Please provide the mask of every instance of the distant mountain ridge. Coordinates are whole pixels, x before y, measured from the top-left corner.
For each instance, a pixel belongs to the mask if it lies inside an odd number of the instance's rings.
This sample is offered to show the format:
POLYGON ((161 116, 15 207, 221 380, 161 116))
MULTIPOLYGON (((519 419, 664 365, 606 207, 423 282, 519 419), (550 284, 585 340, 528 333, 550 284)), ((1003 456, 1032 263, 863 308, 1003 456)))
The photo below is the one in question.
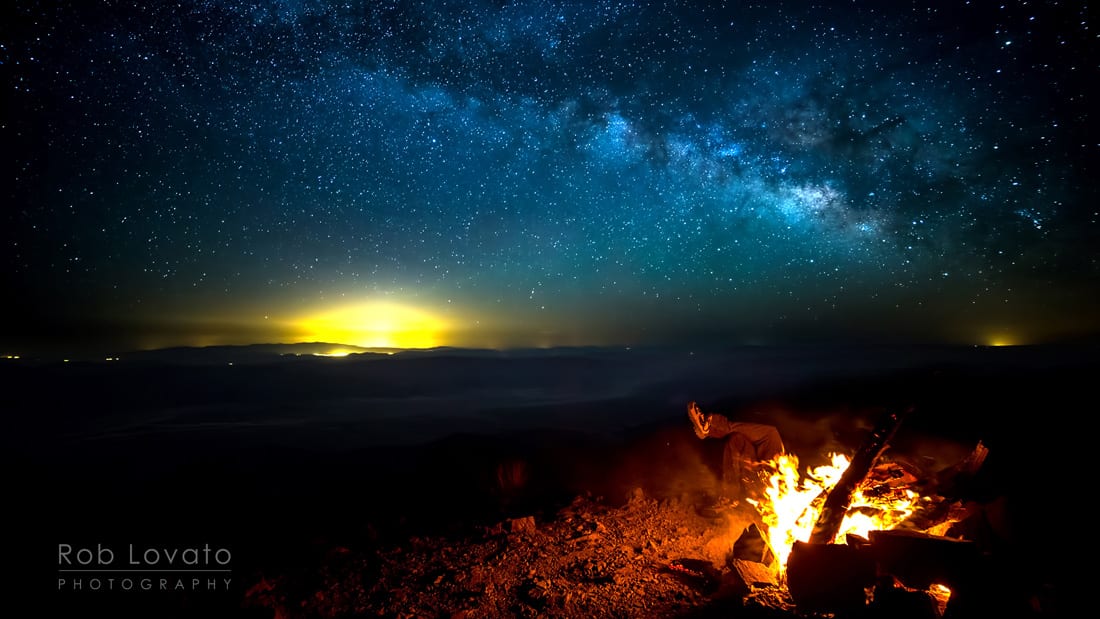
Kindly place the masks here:
POLYGON ((241 345, 225 345, 201 347, 173 347, 158 349, 132 351, 118 354, 117 359, 123 361, 151 361, 177 363, 220 363, 269 362, 277 358, 296 357, 346 357, 359 358, 399 356, 404 358, 417 357, 447 357, 451 356, 493 358, 506 357, 511 358, 568 355, 584 355, 626 351, 621 347, 581 347, 525 348, 502 350, 480 348, 440 347, 417 349, 366 347, 326 342, 309 342, 305 343, 272 343, 241 345))
POLYGON ((129 351, 118 355, 119 360, 134 361, 159 361, 179 363, 207 363, 230 362, 269 361, 275 358, 289 356, 324 356, 371 355, 387 356, 400 351, 400 349, 378 348, 371 348, 324 342, 310 342, 306 343, 272 343, 241 345, 224 345, 201 347, 173 347, 158 349, 129 351))
MULTIPOLYGON (((827 357, 891 353, 904 356, 935 356, 962 354, 967 357, 985 350, 1001 359, 1056 353, 1072 357, 1095 354, 1099 343, 1088 342, 995 348, 983 346, 933 345, 910 346, 853 344, 846 346, 803 345, 671 346, 567 346, 543 348, 531 347, 504 349, 447 346, 419 349, 367 347, 330 342, 302 342, 298 343, 262 343, 237 345, 187 346, 76 355, 64 360, 98 363, 109 361, 185 365, 259 364, 311 359, 325 362, 330 357, 364 360, 390 358, 410 360, 451 358, 520 360, 537 358, 638 359, 652 357, 700 359, 764 355, 771 356, 807 355, 827 357)), ((19 363, 53 363, 62 361, 62 355, 24 356, 19 363)))

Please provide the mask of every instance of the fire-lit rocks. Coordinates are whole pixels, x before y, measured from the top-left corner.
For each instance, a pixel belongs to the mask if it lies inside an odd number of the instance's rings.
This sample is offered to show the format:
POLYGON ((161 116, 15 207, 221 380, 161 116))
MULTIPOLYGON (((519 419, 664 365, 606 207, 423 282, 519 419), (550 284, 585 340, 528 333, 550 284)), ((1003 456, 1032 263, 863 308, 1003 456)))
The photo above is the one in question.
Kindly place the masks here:
POLYGON ((470 539, 418 537, 392 549, 378 549, 373 556, 354 559, 344 556, 338 566, 325 564, 318 569, 335 577, 322 583, 321 598, 313 591, 278 589, 282 580, 267 578, 277 589, 251 599, 251 604, 278 608, 287 619, 315 617, 324 597, 324 616, 351 614, 358 616, 471 617, 648 617, 681 615, 716 603, 717 589, 734 538, 730 527, 698 515, 693 507, 675 502, 660 503, 639 494, 618 508, 583 496, 536 525, 535 515, 505 520, 470 539), (687 559, 678 564, 695 568, 698 578, 668 570, 674 561, 687 559), (702 550, 709 544, 726 548, 711 561, 702 550), (354 582, 360 587, 351 594, 341 581, 354 582), (338 597, 329 596, 329 589, 342 592, 338 597))

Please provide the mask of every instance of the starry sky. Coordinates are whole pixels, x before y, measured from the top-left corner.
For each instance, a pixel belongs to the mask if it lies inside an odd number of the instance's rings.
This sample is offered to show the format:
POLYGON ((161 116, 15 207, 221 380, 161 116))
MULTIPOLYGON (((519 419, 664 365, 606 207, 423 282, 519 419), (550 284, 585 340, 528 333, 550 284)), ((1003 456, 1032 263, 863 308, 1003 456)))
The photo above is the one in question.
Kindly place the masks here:
POLYGON ((165 346, 325 340, 370 346, 538 346, 883 341, 1015 344, 1094 335, 1100 325, 1100 209, 1093 86, 1098 82, 1097 30, 1086 2, 767 2, 215 0, 140 3, 6 2, 0 59, 5 91, 2 231, 4 308, 0 347, 14 352, 94 343, 122 350, 165 346))

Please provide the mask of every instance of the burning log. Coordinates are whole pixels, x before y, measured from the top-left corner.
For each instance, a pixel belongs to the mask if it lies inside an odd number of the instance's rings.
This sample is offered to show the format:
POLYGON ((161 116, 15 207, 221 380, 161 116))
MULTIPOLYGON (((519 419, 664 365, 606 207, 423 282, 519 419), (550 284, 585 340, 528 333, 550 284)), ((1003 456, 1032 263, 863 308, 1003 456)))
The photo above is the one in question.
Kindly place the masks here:
POLYGON ((941 584, 956 589, 965 584, 968 577, 976 571, 981 555, 977 547, 973 542, 903 530, 870 531, 871 551, 880 569, 895 576, 908 587, 916 589, 928 589, 934 584, 941 584))
POLYGON ((974 543, 909 531, 871 531, 869 541, 850 535, 847 544, 815 544, 795 542, 787 568, 787 585, 792 598, 800 610, 819 612, 856 612, 865 608, 867 591, 873 588, 876 616, 899 617, 929 617, 940 616, 931 610, 934 600, 929 592, 934 583, 964 594, 973 606, 988 605, 988 592, 975 584, 975 575, 984 571, 980 566, 981 557, 974 543))
POLYGON ((930 500, 926 507, 913 516, 909 521, 910 528, 936 535, 945 535, 957 524, 973 516, 975 511, 964 503, 967 495, 971 493, 974 480, 990 451, 980 441, 973 451, 963 460, 953 466, 936 473, 934 481, 929 490, 934 496, 934 500, 930 500))
POLYGON ((839 532, 845 516, 851 505, 853 493, 865 478, 877 460, 885 450, 903 420, 914 409, 910 407, 901 412, 890 411, 881 418, 869 437, 853 457, 851 463, 836 485, 829 493, 809 539, 809 544, 827 544, 833 541, 839 532))

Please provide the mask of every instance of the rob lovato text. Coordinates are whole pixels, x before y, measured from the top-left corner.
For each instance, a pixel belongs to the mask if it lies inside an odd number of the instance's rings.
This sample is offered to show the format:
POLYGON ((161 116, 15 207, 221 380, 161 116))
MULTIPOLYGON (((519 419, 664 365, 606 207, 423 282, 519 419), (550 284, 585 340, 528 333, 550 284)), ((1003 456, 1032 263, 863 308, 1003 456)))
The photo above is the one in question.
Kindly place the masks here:
POLYGON ((131 544, 116 548, 102 544, 83 546, 62 543, 58 545, 58 591, 227 591, 231 583, 231 551, 223 547, 212 547, 208 544, 183 547, 156 547, 131 544))

